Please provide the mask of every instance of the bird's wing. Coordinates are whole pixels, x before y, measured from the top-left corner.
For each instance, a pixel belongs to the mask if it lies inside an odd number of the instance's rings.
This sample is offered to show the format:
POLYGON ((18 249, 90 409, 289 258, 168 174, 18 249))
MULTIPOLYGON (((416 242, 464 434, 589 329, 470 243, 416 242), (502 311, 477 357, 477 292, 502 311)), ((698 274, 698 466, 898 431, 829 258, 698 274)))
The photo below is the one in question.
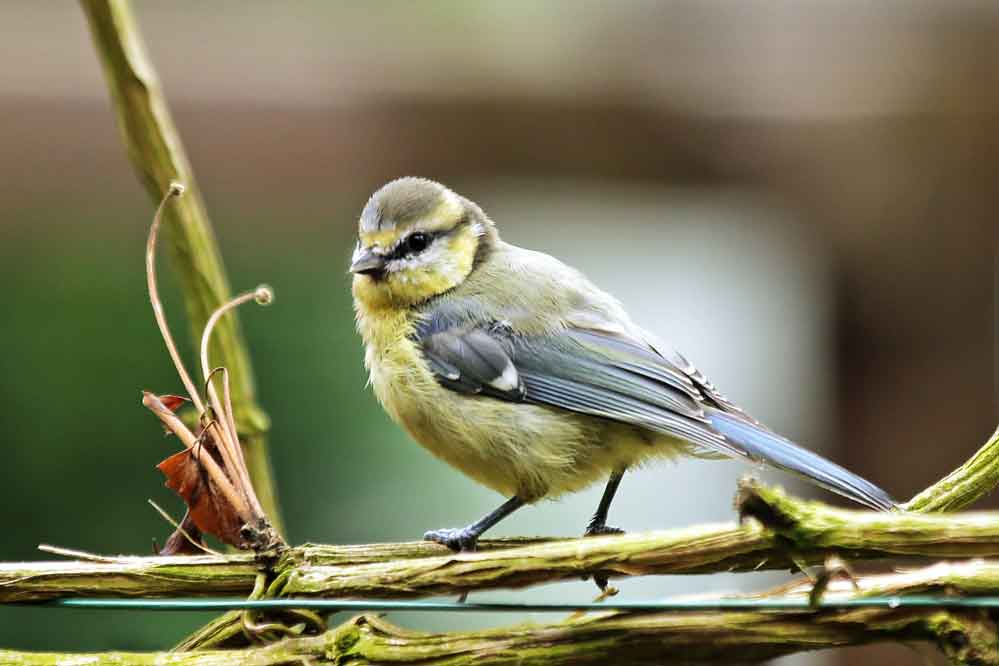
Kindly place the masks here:
POLYGON ((438 381, 447 388, 464 393, 483 394, 512 401, 523 401, 526 397, 526 387, 503 342, 488 329, 456 326, 433 331, 426 327, 418 328, 417 340, 425 358, 438 381))
POLYGON ((653 350, 667 362, 688 378, 691 383, 696 387, 706 403, 721 410, 741 417, 753 423, 759 424, 718 390, 704 375, 701 371, 676 350, 658 340, 650 334, 640 330, 639 334, 646 345, 653 350))
POLYGON ((431 370, 442 385, 457 392, 485 395, 504 400, 542 404, 637 426, 689 442, 701 456, 738 456, 760 461, 802 476, 823 487, 875 509, 890 509, 895 503, 884 491, 858 476, 758 424, 725 399, 682 356, 663 354, 642 337, 617 326, 578 326, 568 319, 566 327, 545 334, 525 335, 515 333, 510 323, 462 321, 443 313, 431 313, 417 326, 414 336, 431 370))
POLYGON ((745 455, 712 428, 701 404, 703 397, 694 382, 679 369, 643 342, 622 335, 570 326, 557 333, 528 336, 516 334, 504 321, 485 324, 460 323, 430 316, 419 325, 414 336, 431 370, 443 386, 462 393, 487 395, 499 399, 542 404, 638 426, 692 443, 708 454, 745 455))

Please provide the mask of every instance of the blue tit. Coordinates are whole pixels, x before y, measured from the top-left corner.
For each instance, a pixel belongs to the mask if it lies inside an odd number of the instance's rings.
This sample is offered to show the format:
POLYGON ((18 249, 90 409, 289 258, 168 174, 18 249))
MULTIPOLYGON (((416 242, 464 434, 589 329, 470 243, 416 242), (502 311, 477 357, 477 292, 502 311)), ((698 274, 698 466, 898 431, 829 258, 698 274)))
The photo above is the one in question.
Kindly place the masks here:
POLYGON ((608 509, 626 470, 652 459, 687 455, 705 458, 739 457, 773 465, 876 510, 892 509, 894 501, 877 486, 768 429, 730 402, 687 360, 634 323, 618 301, 570 267, 548 255, 514 246, 501 240, 493 222, 478 205, 438 183, 421 178, 403 178, 388 183, 372 195, 360 215, 357 243, 350 268, 357 326, 365 346, 365 362, 375 394, 391 418, 434 455, 484 485, 509 498, 499 508, 464 528, 431 530, 423 537, 457 550, 473 549, 482 533, 525 504, 583 489, 602 479, 608 482, 585 534, 619 533, 607 524, 608 509))

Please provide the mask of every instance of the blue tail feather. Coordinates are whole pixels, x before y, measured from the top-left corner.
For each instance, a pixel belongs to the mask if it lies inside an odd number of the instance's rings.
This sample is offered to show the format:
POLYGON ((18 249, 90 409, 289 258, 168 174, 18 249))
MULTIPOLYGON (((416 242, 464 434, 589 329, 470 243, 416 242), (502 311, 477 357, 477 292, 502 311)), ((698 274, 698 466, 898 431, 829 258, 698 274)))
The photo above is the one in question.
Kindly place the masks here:
POLYGON ((894 500, 884 491, 868 481, 775 433, 767 430, 739 416, 716 410, 708 410, 706 415, 714 429, 748 457, 804 477, 809 481, 852 500, 878 510, 890 510, 896 506, 894 500))

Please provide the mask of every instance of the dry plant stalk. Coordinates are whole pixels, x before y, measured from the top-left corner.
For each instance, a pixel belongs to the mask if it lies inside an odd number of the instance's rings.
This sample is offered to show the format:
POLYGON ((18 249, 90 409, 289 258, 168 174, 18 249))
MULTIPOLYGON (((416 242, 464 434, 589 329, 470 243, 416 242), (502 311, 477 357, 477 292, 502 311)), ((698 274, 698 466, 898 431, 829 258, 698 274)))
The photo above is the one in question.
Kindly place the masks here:
POLYGON ((156 245, 162 213, 170 200, 183 194, 184 186, 172 182, 155 215, 149 233, 146 250, 147 283, 153 312, 165 344, 189 398, 143 392, 142 404, 155 414, 169 433, 175 434, 185 448, 157 465, 167 478, 166 485, 180 495, 188 506, 188 513, 159 553, 172 554, 202 550, 201 533, 208 533, 237 548, 258 551, 285 547, 285 542, 268 520, 254 491, 238 437, 233 414, 228 370, 223 367, 211 369, 208 356, 209 341, 216 324, 228 312, 251 299, 264 306, 273 300, 270 287, 262 286, 238 296, 215 310, 209 319, 202 334, 200 356, 205 395, 204 399, 185 368, 168 326, 157 288, 156 269, 156 245), (190 400, 197 412, 198 426, 194 432, 176 415, 177 409, 190 400), (217 378, 222 384, 221 399, 214 383, 217 378))

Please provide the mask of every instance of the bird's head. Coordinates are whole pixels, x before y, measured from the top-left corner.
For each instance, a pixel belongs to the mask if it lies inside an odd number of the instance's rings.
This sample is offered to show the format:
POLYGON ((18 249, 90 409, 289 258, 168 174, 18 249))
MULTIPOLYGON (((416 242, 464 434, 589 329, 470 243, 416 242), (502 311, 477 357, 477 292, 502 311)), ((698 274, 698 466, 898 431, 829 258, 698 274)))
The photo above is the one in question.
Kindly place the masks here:
POLYGON ((461 284, 488 253, 497 238, 494 226, 477 205, 436 182, 419 178, 407 177, 390 182, 374 193, 364 207, 359 221, 358 240, 350 268, 353 277, 353 292, 356 299, 369 308, 400 308, 412 306, 444 293, 461 284))

